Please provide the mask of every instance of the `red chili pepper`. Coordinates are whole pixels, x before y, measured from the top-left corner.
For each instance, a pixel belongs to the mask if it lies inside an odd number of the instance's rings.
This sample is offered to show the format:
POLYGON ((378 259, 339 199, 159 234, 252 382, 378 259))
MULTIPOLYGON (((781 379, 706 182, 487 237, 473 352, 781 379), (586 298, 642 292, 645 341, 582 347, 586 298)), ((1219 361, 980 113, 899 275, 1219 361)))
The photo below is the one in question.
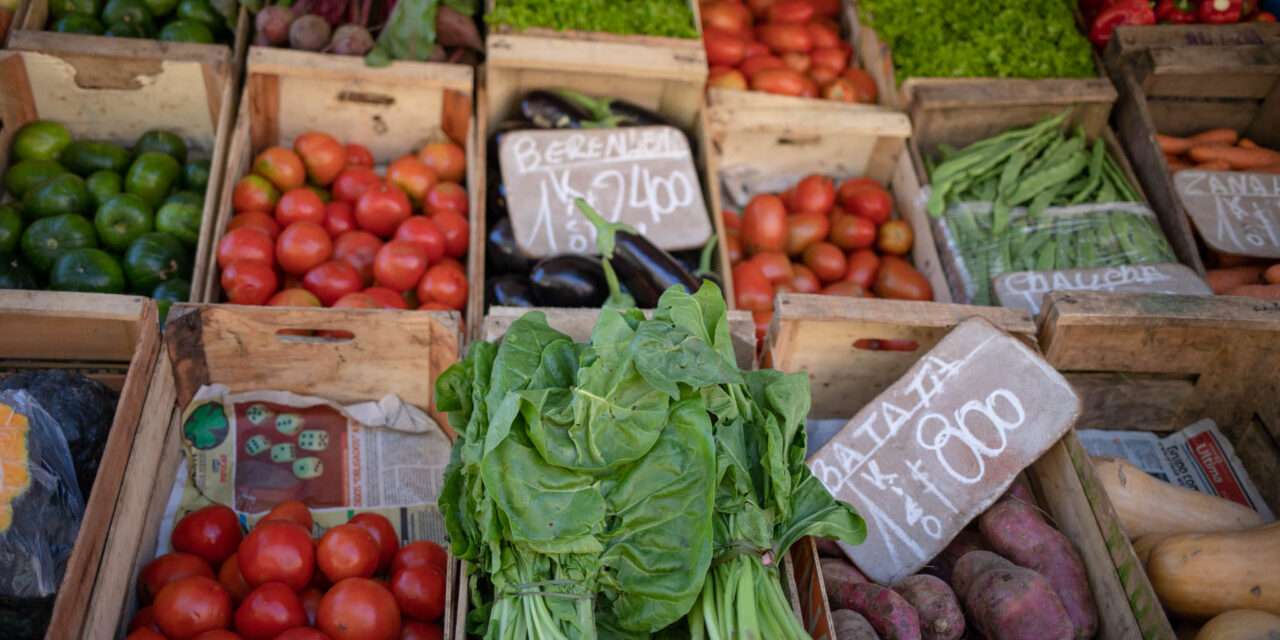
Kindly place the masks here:
POLYGON ((1116 0, 1101 11, 1093 21, 1089 34, 1090 41, 1100 49, 1104 49, 1111 38, 1116 27, 1127 25, 1150 25, 1155 24, 1156 20, 1155 14, 1147 0, 1116 0))
POLYGON ((1078 5, 1080 11, 1087 21, 1091 21, 1104 9, 1109 5, 1111 0, 1079 0, 1078 5))
POLYGON ((1239 22, 1243 11, 1242 0, 1201 0, 1198 11, 1200 22, 1210 24, 1222 24, 1239 22))
POLYGON ((1198 22, 1196 7, 1191 0, 1159 0, 1156 10, 1156 15, 1159 23, 1188 24, 1198 22))
POLYGON ((1268 22, 1273 23, 1277 22, 1277 16, 1267 11, 1260 11, 1253 17, 1253 21, 1258 22, 1268 22))

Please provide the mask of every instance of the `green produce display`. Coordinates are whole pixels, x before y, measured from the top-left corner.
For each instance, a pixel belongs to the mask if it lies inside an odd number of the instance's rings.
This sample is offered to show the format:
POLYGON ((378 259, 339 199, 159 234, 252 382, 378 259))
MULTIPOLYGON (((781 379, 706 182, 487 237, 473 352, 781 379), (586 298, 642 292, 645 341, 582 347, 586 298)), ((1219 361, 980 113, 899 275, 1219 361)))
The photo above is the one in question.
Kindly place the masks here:
POLYGON ((1071 0, 990 0, 983 2, 952 2, 948 0, 860 0, 857 4, 862 20, 873 28, 891 51, 897 83, 911 77, 1067 78, 1096 76, 1091 45, 1077 29, 1071 0))
MULTIPOLYGON (((865 537, 864 522, 846 504, 835 501, 804 464, 809 387, 806 374, 738 370, 729 333, 726 304, 717 286, 707 282, 693 295, 672 286, 661 298, 651 320, 635 309, 605 305, 588 342, 579 344, 548 326, 541 311, 526 314, 511 325, 500 344, 474 342, 465 360, 448 369, 436 382, 438 403, 458 433, 440 502, 454 553, 473 565, 471 631, 493 639, 639 637, 669 629, 694 638, 808 638, 784 596, 776 563, 765 564, 764 557, 780 558, 803 535, 819 535, 857 544, 865 537)), ((611 301, 620 300, 614 280, 611 301)))
POLYGON ((40 289, 154 295, 169 301, 189 298, 193 258, 198 240, 208 182, 209 161, 201 159, 182 164, 189 154, 185 141, 169 131, 147 131, 130 149, 110 141, 75 139, 57 122, 39 121, 27 124, 16 132, 11 150, 14 161, 2 176, 5 192, 0 199, 0 288, 40 289))
MULTIPOLYGON (((218 3, 227 11, 227 15, 221 14, 209 0, 94 0, 52 0, 49 5, 49 22, 47 28, 52 31, 131 38, 154 38, 166 41, 205 43, 231 43, 238 5, 233 2, 218 3)), ((167 132, 153 132, 170 139, 158 142, 162 146, 171 143, 176 136, 167 132)), ((179 162, 185 162, 185 145, 178 139, 182 154, 174 154, 179 162)))
POLYGON ((1089 142, 1082 130, 1063 132, 1064 113, 1027 128, 1012 130, 958 150, 943 148, 939 164, 929 167, 931 186, 927 208, 942 230, 944 254, 949 253, 963 282, 966 297, 975 304, 991 304, 990 281, 1005 272, 1098 267, 1166 262, 1176 260, 1153 214, 1108 153, 1101 138, 1089 142))
POLYGON ((568 30, 650 35, 683 38, 698 38, 698 33, 694 24, 692 13, 686 0, 497 0, 492 10, 485 17, 487 24, 508 26, 517 29, 536 27, 568 30))

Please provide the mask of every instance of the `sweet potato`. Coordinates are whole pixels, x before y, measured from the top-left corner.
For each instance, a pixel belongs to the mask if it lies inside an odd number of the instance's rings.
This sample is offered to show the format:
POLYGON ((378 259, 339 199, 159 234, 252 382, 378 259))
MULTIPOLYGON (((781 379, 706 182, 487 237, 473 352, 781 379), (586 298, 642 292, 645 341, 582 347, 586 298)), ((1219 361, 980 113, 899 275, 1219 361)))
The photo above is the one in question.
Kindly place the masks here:
POLYGON ((852 585, 848 590, 849 599, 848 608, 863 615, 871 625, 881 640, 922 640, 920 619, 918 613, 903 597, 893 590, 874 583, 867 582, 852 585))
POLYGON ((859 572, 854 565, 846 560, 831 558, 822 558, 820 562, 820 568, 828 599, 829 606, 833 609, 849 608, 848 603, 850 599, 849 590, 853 585, 867 582, 866 577, 859 572))
POLYGON ((988 550, 989 548, 978 531, 972 528, 966 528, 961 531, 931 562, 927 567, 928 572, 949 583, 951 582, 956 563, 965 555, 971 551, 988 550))
POLYGON ((1212 145, 1193 146, 1188 154, 1191 159, 1199 163, 1206 163, 1218 161, 1224 161, 1234 170, 1246 170, 1280 163, 1280 153, 1266 149, 1248 149, 1236 147, 1228 147, 1212 145))
POLYGON ((894 590, 913 606, 919 616, 923 640, 956 640, 963 635, 965 624, 964 616, 955 594, 947 584, 934 576, 926 575, 913 575, 904 579, 894 586, 894 590))
POLYGON ((1065 608, 1047 580, 1035 571, 1006 563, 983 572, 970 587, 964 599, 965 608, 970 614, 975 627, 990 640, 1069 640, 1080 637, 1076 632, 1065 608))
POLYGON ((835 640, 879 640, 879 637, 874 629, 864 616, 854 611, 847 609, 840 609, 832 612, 835 640))
POLYGON ((1162 151, 1167 154, 1178 155, 1185 153, 1190 149, 1193 143, 1190 139, 1180 137, 1157 134, 1156 140, 1162 151))
POLYGON ((1078 639, 1092 638, 1097 630, 1099 616, 1080 554, 1071 541, 1045 521, 1034 506, 1018 500, 1006 498, 1000 500, 979 517, 979 528, 994 550, 1021 566, 1031 569, 1044 576, 1059 598, 1069 617, 1078 639))
POLYGON ((814 538, 815 543, 818 554, 822 557, 837 558, 844 558, 845 556, 839 545, 835 540, 820 538, 814 538))
POLYGON ((1252 284, 1239 287, 1226 292, 1226 295, 1235 296, 1240 296, 1271 300, 1275 300, 1280 299, 1280 284, 1252 284))
POLYGON ((1265 281, 1270 284, 1280 284, 1280 263, 1276 263, 1267 268, 1263 275, 1265 281))
POLYGON ((951 583, 952 588, 961 601, 965 600, 971 587, 982 574, 995 568, 1016 566, 1008 560, 993 552, 984 550, 978 550, 965 554, 955 565, 951 583))
POLYGON ((1207 130, 1189 137, 1193 145, 1205 145, 1209 144, 1228 145, 1234 145, 1239 138, 1239 134, 1233 129, 1221 128, 1207 130))
POLYGON ((1261 282, 1264 269, 1260 266, 1245 265, 1221 269, 1211 269, 1206 272, 1206 280, 1214 293, 1218 295, 1224 294, 1228 291, 1247 284, 1256 284, 1261 282))

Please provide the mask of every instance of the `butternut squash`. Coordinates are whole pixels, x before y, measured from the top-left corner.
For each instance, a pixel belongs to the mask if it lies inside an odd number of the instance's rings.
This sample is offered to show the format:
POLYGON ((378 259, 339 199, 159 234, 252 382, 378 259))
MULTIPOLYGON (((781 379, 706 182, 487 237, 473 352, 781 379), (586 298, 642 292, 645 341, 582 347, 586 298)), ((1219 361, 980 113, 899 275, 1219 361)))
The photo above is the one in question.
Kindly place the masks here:
POLYGON ((1175 534, 1148 534, 1132 540, 1132 547, 1144 569, 1153 548, 1160 542, 1175 534))
POLYGON ((1122 526, 1131 539, 1154 533, 1201 533, 1240 530, 1263 525, 1263 519, 1256 511, 1232 501, 1185 488, 1154 478, 1124 459, 1095 457, 1093 461, 1098 476, 1116 512, 1122 526))
POLYGON ((1155 545, 1146 564, 1148 576, 1160 601, 1170 612, 1191 618, 1206 619, 1233 609, 1254 609, 1280 615, 1280 526, 1280 522, 1244 531, 1172 535, 1155 545))
POLYGON ((1280 640, 1280 616, 1258 610, 1233 610, 1218 615, 1204 625, 1196 636, 1194 640, 1280 640))

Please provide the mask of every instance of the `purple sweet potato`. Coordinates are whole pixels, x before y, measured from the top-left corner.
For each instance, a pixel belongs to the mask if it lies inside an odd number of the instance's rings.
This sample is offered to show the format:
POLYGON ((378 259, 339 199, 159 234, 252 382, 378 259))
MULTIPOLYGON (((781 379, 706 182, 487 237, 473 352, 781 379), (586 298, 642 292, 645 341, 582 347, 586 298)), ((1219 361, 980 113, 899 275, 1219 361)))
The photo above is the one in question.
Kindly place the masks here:
POLYGON ((834 634, 835 640, 879 640, 877 633, 864 616, 854 611, 846 609, 840 609, 832 612, 832 618, 834 625, 834 634))
POLYGON ((831 539, 819 538, 814 538, 816 548, 819 556, 827 558, 844 558, 845 556, 837 541, 831 539))
POLYGON ((1044 520, 1034 505, 1018 499, 1004 498, 987 510, 978 520, 980 529, 994 550, 1021 566, 1035 571, 1046 579, 1060 599, 1075 629, 1075 638, 1082 640, 1094 637, 1098 627, 1098 613, 1081 556, 1071 541, 1044 520))
POLYGON ((959 559, 971 551, 984 550, 990 550, 980 532, 975 529, 965 528, 934 558, 926 568, 926 572, 936 576, 946 582, 950 583, 955 566, 959 559))
POLYGON ((952 575, 951 586, 960 601, 965 601, 971 587, 982 574, 994 568, 1006 568, 1016 566, 998 554, 983 550, 978 550, 965 554, 956 564, 952 575))
POLYGON ((1035 571, 1006 563, 995 563, 971 583, 963 600, 966 609, 970 614, 975 627, 990 640, 1073 640, 1074 628, 1061 602, 1046 579, 1035 571))
POLYGON ((848 590, 849 602, 847 607, 864 616, 874 629, 881 640, 922 640, 919 614, 903 597, 891 589, 869 582, 853 584, 848 590))
POLYGON ((935 576, 919 574, 907 577, 894 586, 894 590, 913 606, 919 615, 923 640, 956 640, 964 634, 965 620, 956 595, 947 584, 935 576))
POLYGON ((853 564, 846 560, 831 558, 821 558, 820 563, 820 568, 830 607, 834 610, 838 609, 849 608, 846 603, 851 599, 847 591, 852 585, 867 582, 866 577, 859 572, 853 564))

